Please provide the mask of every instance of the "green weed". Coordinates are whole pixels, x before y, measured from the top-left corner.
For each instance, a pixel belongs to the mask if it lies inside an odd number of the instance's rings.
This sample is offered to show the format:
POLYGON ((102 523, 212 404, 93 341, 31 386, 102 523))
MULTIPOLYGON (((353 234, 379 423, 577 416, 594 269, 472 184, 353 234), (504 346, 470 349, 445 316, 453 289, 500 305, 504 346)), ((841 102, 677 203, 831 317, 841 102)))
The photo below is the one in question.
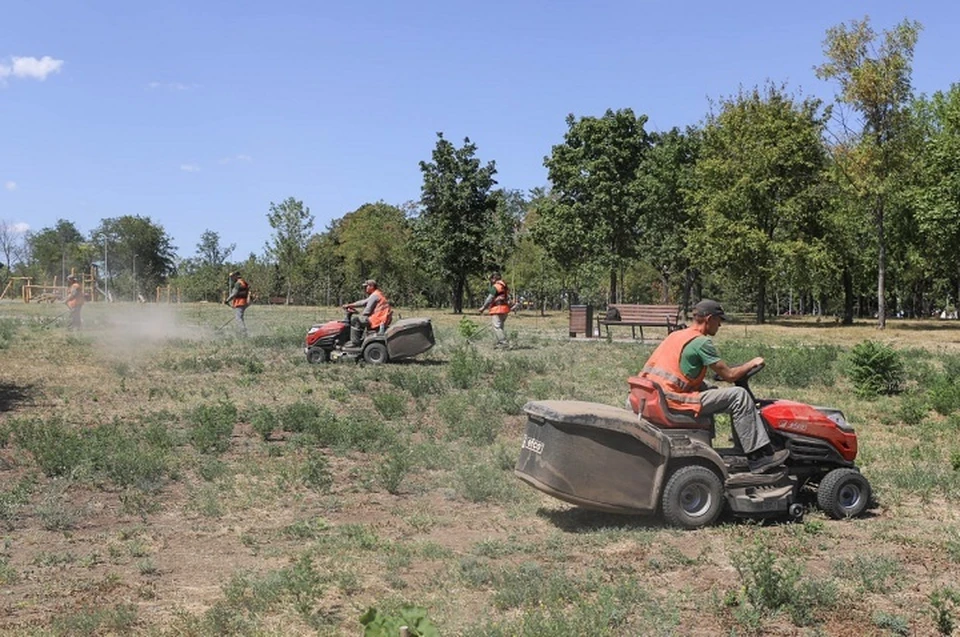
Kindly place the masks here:
POLYGON ((905 379, 905 369, 901 354, 889 346, 875 341, 866 340, 853 347, 850 353, 848 374, 854 385, 857 394, 863 397, 871 397, 880 395, 897 393, 901 390, 905 379))
POLYGON ((52 623, 54 630, 59 634, 74 636, 80 636, 105 634, 132 633, 137 621, 137 608, 132 604, 118 604, 111 608, 101 608, 87 607, 55 618, 52 623))
POLYGON ((455 388, 467 389, 475 385, 484 374, 489 372, 491 368, 491 363, 479 354, 470 343, 460 346, 452 351, 447 371, 451 383, 455 388))
POLYGON ((317 450, 310 450, 303 465, 303 472, 302 474, 304 483, 316 491, 323 493, 329 492, 333 484, 334 480, 327 458, 317 450))
POLYGON ((188 435, 190 442, 199 452, 219 454, 224 452, 229 448, 230 440, 237 417, 237 408, 232 404, 223 402, 213 405, 201 405, 193 409, 189 415, 189 420, 192 427, 188 435))
POLYGON ((391 494, 397 494, 402 483, 411 468, 411 453, 408 446, 399 443, 389 449, 377 469, 378 483, 391 494))
POLYGON ((375 409, 387 420, 392 420, 401 417, 405 414, 406 408, 404 399, 400 395, 388 392, 374 394, 372 398, 375 409))
POLYGON ((278 423, 275 413, 272 409, 264 406, 258 406, 252 412, 250 416, 250 423, 255 432, 265 441, 269 439, 271 435, 277 427, 278 423))
POLYGON ((929 594, 930 611, 939 632, 943 635, 952 635, 956 624, 956 620, 954 614, 960 607, 960 592, 948 587, 939 587, 929 594))
POLYGON ((903 576, 902 566, 896 559, 880 556, 857 556, 853 558, 837 560, 833 564, 833 571, 835 576, 858 581, 864 592, 885 594, 900 587, 903 576))
POLYGON ((888 631, 893 634, 907 637, 910 633, 910 625, 908 620, 902 616, 880 611, 875 611, 872 617, 872 621, 875 626, 881 629, 888 631))
POLYGON ((472 502, 503 501, 512 499, 512 493, 507 483, 503 472, 498 469, 487 464, 476 464, 462 467, 457 473, 457 481, 458 493, 466 499, 472 502))

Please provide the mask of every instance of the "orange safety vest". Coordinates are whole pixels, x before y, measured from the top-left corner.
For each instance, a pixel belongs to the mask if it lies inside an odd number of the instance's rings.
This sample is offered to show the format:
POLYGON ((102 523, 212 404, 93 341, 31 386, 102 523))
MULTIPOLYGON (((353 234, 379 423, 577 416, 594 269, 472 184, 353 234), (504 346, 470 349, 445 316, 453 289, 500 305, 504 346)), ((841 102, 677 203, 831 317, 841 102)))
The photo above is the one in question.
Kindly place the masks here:
POLYGON ((378 288, 371 293, 378 298, 378 302, 369 318, 369 327, 373 330, 377 329, 382 325, 389 325, 392 318, 392 308, 388 300, 385 296, 378 288))
POLYGON ((66 301, 66 305, 71 309, 84 305, 84 300, 82 292, 81 292, 79 283, 73 283, 70 288, 70 292, 66 301))
POLYGON ((693 378, 686 376, 681 370, 680 359, 684 347, 697 337, 704 336, 698 329, 691 327, 671 333, 663 340, 650 357, 639 375, 650 379, 662 387, 669 407, 679 411, 693 412, 693 416, 698 416, 701 408, 699 391, 694 388, 699 388, 706 374, 707 368, 703 367, 698 375, 693 378))
POLYGON ((508 314, 510 311, 509 294, 509 290, 507 286, 501 279, 493 283, 496 292, 489 311, 490 314, 508 314))
POLYGON ((239 287, 237 294, 232 301, 232 307, 236 308, 243 307, 248 305, 249 287, 248 283, 239 276, 236 283, 239 287))

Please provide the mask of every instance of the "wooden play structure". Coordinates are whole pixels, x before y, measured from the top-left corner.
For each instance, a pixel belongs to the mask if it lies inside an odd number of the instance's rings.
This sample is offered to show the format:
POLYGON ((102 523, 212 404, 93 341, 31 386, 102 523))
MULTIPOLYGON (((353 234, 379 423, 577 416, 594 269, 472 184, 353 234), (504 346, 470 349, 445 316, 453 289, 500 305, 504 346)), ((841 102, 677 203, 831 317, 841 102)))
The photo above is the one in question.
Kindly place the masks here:
MULTIPOLYGON (((11 277, 0 296, 0 301, 12 290, 19 288, 20 297, 25 303, 36 302, 60 302, 66 297, 69 287, 65 281, 58 281, 58 277, 54 276, 52 284, 33 284, 33 277, 11 277)), ((89 272, 84 272, 78 275, 73 268, 70 275, 77 276, 81 287, 81 291, 86 299, 93 302, 105 300, 104 296, 96 286, 97 274, 96 266, 91 266, 89 272)))
POLYGON ((181 303, 181 291, 179 287, 173 288, 169 284, 165 286, 157 286, 156 291, 156 302, 158 303, 162 302, 171 303, 181 303))

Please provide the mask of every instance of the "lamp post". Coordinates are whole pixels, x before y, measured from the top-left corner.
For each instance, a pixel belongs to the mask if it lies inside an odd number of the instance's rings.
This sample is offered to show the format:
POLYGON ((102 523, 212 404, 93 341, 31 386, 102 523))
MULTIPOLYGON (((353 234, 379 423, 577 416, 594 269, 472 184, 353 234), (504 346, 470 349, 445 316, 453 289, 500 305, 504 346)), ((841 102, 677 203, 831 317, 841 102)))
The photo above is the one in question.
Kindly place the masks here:
POLYGON ((106 301, 110 302, 109 289, 109 280, 108 257, 107 241, 108 237, 105 232, 102 236, 104 243, 104 274, 103 278, 104 282, 104 296, 106 301))
POLYGON ((137 256, 135 253, 133 256, 133 280, 134 284, 133 297, 133 301, 136 302, 137 300, 137 281, 136 264, 137 256))

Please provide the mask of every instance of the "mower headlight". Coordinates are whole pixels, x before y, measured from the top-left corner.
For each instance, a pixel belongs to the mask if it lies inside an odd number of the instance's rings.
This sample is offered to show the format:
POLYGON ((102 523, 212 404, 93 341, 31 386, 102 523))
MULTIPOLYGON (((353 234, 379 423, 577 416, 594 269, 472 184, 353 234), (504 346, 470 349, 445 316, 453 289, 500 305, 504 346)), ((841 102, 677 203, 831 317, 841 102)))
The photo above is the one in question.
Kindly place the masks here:
POLYGON ((308 335, 316 332, 320 330, 320 326, 312 326, 308 331, 307 333, 308 335))
POLYGON ((842 430, 849 433, 853 433, 854 429, 846 420, 844 415, 840 410, 829 408, 817 407, 817 409, 831 420, 842 430))

